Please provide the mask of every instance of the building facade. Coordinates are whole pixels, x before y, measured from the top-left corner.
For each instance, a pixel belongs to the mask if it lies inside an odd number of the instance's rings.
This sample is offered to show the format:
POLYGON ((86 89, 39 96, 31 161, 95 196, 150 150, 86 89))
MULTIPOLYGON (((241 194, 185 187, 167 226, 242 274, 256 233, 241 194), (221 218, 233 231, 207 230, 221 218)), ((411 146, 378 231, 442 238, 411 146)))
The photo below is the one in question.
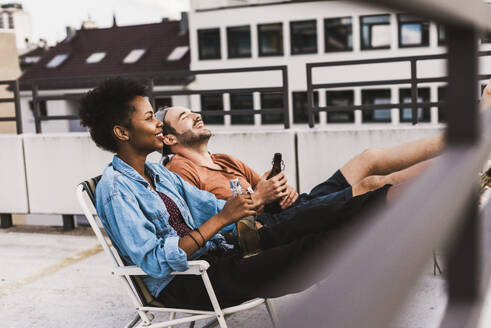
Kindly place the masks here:
MULTIPOLYGON (((253 0, 247 1, 234 1, 220 0, 214 1, 192 0, 190 12, 190 30, 191 70, 240 67, 286 65, 288 69, 290 123, 297 128, 305 127, 308 121, 307 108, 306 64, 310 63, 438 54, 446 53, 446 42, 445 29, 434 22, 408 14, 348 1, 322 1, 302 2, 253 0)), ((321 106, 376 104, 410 102, 411 98, 410 85, 382 85, 378 86, 314 90, 314 104, 321 106)), ((384 64, 335 67, 313 71, 313 79, 315 83, 351 82, 373 80, 408 79, 410 75, 409 63, 384 64)), ((409 108, 365 111, 321 113, 315 117, 317 127, 336 127, 411 124, 413 111, 409 108)), ((254 93, 236 94, 232 92, 222 95, 193 96, 191 102, 194 110, 221 110, 272 108, 283 106, 281 94, 254 93)), ((231 78, 197 77, 192 86, 197 89, 211 89, 267 86, 278 85, 279 75, 253 73, 231 78)), ((283 115, 251 115, 245 116, 229 116, 224 118, 208 117, 208 123, 213 124, 219 129, 235 129, 255 127, 259 129, 283 128, 283 115)), ((423 102, 436 102, 445 97, 445 83, 429 83, 418 86, 418 101, 423 102)), ((445 61, 418 62, 418 77, 440 77, 445 75, 445 61)), ((435 108, 418 108, 418 118, 421 124, 438 124, 445 121, 444 113, 435 108)), ((491 73, 490 57, 485 57, 481 62, 481 74, 491 73)), ((482 50, 491 50, 491 39, 484 37, 480 41, 482 50)))
POLYGON ((28 48, 29 43, 32 42, 32 30, 31 17, 27 12, 23 10, 22 4, 16 3, 9 3, 0 5, 0 33, 11 33, 15 34, 16 46, 21 54, 24 50, 28 48))

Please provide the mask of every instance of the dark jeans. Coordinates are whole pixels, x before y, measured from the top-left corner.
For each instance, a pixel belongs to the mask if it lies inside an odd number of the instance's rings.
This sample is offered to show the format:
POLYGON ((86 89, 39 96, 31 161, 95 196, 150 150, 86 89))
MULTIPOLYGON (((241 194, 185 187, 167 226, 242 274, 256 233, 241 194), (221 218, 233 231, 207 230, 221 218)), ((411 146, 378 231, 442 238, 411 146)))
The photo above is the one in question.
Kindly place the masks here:
MULTIPOLYGON (((259 230, 262 250, 260 254, 243 260, 238 250, 221 253, 209 254, 201 258, 209 262, 211 266, 207 271, 219 302, 222 307, 232 306, 257 297, 271 298, 301 291, 323 278, 318 276, 315 270, 309 270, 317 262, 325 263, 330 254, 335 254, 334 241, 346 227, 364 217, 361 215, 368 205, 385 196, 388 186, 377 191, 351 198, 345 201, 325 203, 317 206, 305 206, 298 209, 292 218, 271 227, 265 227, 259 230)), ((180 307, 211 310, 211 304, 200 276, 187 276, 177 275, 165 288, 157 298, 167 307, 180 307)))
POLYGON ((270 227, 284 221, 292 218, 305 207, 319 206, 346 202, 352 198, 352 188, 343 175, 340 170, 337 170, 330 178, 313 188, 310 193, 304 193, 300 194, 296 202, 286 209, 278 213, 273 214, 265 212, 257 216, 257 220, 265 226, 270 227))

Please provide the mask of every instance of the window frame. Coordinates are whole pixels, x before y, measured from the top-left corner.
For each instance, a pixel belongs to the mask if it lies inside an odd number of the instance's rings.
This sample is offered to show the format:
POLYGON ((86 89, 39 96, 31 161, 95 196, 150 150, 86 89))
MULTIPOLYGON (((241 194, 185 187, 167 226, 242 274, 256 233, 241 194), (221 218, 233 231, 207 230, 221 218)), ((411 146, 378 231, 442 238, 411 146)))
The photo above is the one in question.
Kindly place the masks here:
MULTIPOLYGON (((389 124, 392 122, 392 118, 391 107, 390 107, 386 109, 381 109, 363 110, 362 113, 362 124, 389 124), (376 110, 383 111, 388 111, 389 115, 389 119, 387 120, 373 120, 367 121, 365 118, 367 113, 372 111, 373 115, 376 110)), ((391 99, 392 90, 389 88, 377 88, 375 89, 362 89, 361 92, 361 96, 362 104, 365 105, 372 104, 376 104, 373 102, 369 103, 365 102, 364 96, 363 98, 364 93, 377 91, 388 92, 388 97, 384 97, 389 100, 388 104, 391 103, 391 99)))
MULTIPOLYGON (((359 25, 360 39, 360 49, 363 50, 374 50, 389 49, 391 48, 391 44, 384 46, 373 47, 371 46, 364 46, 363 35, 363 19, 367 17, 375 17, 388 16, 390 20, 386 23, 382 23, 372 24, 370 25, 387 25, 391 26, 391 19, 390 21, 391 14, 373 14, 371 15, 365 15, 359 16, 359 21, 360 27, 359 25)), ((372 38, 372 34, 370 29, 369 42, 369 44, 371 44, 372 38)))
POLYGON ((230 26, 226 28, 227 42, 227 58, 233 59, 238 58, 250 58, 252 57, 252 53, 251 26, 249 25, 240 25, 236 26, 230 26), (231 41, 230 34, 233 29, 239 29, 241 28, 248 28, 249 36, 249 53, 245 55, 239 55, 239 51, 236 51, 237 55, 231 56, 231 44, 230 39, 231 41))
POLYGON ((398 47, 401 48, 429 47, 430 40, 429 39, 430 21, 420 18, 410 14, 400 13, 397 16, 398 40, 398 47), (402 44, 402 27, 406 24, 419 24, 421 27, 421 43, 417 44, 412 44, 406 45, 402 44), (410 16, 414 17, 414 20, 402 21, 399 19, 403 16, 410 16), (424 26, 426 24, 426 38, 425 40, 424 26))
POLYGON ((220 59, 222 58, 221 51, 222 44, 221 43, 221 34, 220 29, 221 28, 217 27, 215 28, 211 28, 199 29, 197 30, 198 38, 197 37, 198 45, 198 59, 201 60, 215 60, 220 59), (208 32, 208 33, 213 31, 218 33, 218 49, 217 56, 209 57, 204 57, 201 45, 201 34, 204 33, 208 32))
MULTIPOLYGON (((431 98, 431 91, 430 87, 419 87, 418 90, 418 98, 422 98, 422 102, 429 102, 431 98), (425 97, 419 96, 423 93, 427 93, 426 99, 423 98, 425 97)), ((423 120, 419 120, 418 116, 418 122, 427 123, 431 123, 431 106, 422 106, 417 109, 421 108, 423 120), (424 121, 425 111, 429 114, 427 120, 424 121)), ((402 92, 408 92, 411 99, 411 87, 406 88, 399 88, 398 92, 399 94, 399 103, 404 104, 403 99, 402 92)), ((412 113, 411 115, 411 119, 403 119, 403 112, 405 108, 400 107, 399 112, 399 123, 412 123, 412 113)))
MULTIPOLYGON (((305 95, 305 103, 308 107, 308 91, 304 90, 306 91, 292 91, 292 120, 293 124, 307 124, 309 123, 308 112, 306 113, 307 117, 305 121, 298 121, 296 120, 295 95, 305 95)), ((313 98, 314 106, 318 107, 319 105, 319 91, 314 89, 313 94, 313 98)), ((320 116, 318 112, 314 114, 314 121, 317 125, 320 121, 320 116)))
POLYGON ((309 20, 290 21, 289 23, 290 33, 290 55, 294 55, 313 54, 318 54, 318 42, 317 23, 317 19, 311 19, 309 20), (293 29, 293 25, 300 23, 311 23, 309 22, 314 22, 315 38, 315 50, 311 51, 299 50, 298 52, 294 52, 294 40, 293 29))
MULTIPOLYGON (((353 51, 353 17, 351 16, 344 16, 342 17, 336 17, 326 18, 323 20, 324 26, 324 52, 326 53, 341 52, 353 51), (328 33, 327 32, 327 21, 340 20, 344 19, 348 19, 349 17, 350 21, 349 25, 351 30, 351 47, 340 49, 328 50, 327 37, 328 33)), ((348 26, 348 24, 339 24, 334 27, 341 27, 348 26)))
MULTIPOLYGON (((327 123, 328 124, 351 124, 355 123, 355 112, 354 110, 352 111, 326 111, 327 123), (340 112, 344 112, 348 113, 349 117, 350 120, 341 122, 334 122, 329 120, 329 114, 333 114, 340 113, 340 112)), ((326 102, 326 106, 333 106, 329 104, 329 94, 339 93, 350 93, 351 99, 350 98, 350 103, 348 105, 354 106, 354 102, 355 94, 354 89, 347 89, 343 90, 326 90, 325 95, 326 102)))
POLYGON ((283 29, 283 23, 281 22, 277 22, 275 23, 271 23, 257 24, 258 49, 258 56, 261 57, 269 57, 280 56, 284 56, 284 52, 283 29), (260 30, 262 26, 273 26, 275 25, 279 25, 280 29, 278 30, 280 31, 281 49, 276 53, 264 53, 263 54, 261 45, 262 43, 262 34, 260 30))
MULTIPOLYGON (((208 94, 201 94, 200 97, 201 114, 202 116, 203 122, 208 125, 224 125, 225 123, 225 116, 211 116, 203 115, 203 114, 207 109, 206 110, 204 104, 204 100, 207 96, 210 97, 215 97, 220 98, 221 105, 219 110, 224 110, 223 94, 219 93, 214 94, 214 93, 210 94, 206 93, 208 94), (212 120, 217 120, 217 122, 212 122, 208 121, 211 119, 212 120)), ((212 108, 211 110, 218 110, 213 108, 212 108)))

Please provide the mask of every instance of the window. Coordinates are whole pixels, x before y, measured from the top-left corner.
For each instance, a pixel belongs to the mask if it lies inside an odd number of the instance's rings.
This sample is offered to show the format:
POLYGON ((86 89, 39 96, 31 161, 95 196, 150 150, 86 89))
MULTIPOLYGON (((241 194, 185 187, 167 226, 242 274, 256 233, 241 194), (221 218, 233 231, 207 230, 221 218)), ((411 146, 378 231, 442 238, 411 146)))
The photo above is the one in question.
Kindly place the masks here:
POLYGON ((198 30, 198 38, 199 58, 200 60, 213 59, 221 59, 221 52, 220 31, 218 28, 210 29, 198 30))
POLYGON ((94 63, 98 63, 105 57, 106 53, 104 52, 94 52, 96 53, 92 53, 86 60, 86 63, 90 64, 94 63))
POLYGON ((491 43, 491 33, 486 33, 481 36, 481 43, 491 43))
POLYGON ((310 20, 308 21, 304 21, 290 22, 291 51, 291 54, 304 54, 317 53, 317 33, 316 20, 310 20))
MULTIPOLYGON (((430 122, 431 120, 430 107, 418 107, 417 115, 419 122, 430 122)), ((399 95, 400 103, 408 103, 412 102, 411 92, 410 88, 399 89, 399 95)), ((418 88, 418 102, 430 102, 430 88, 418 88)), ((400 122, 412 122, 412 108, 402 108, 400 111, 400 122)))
POLYGON ((237 27, 231 27, 227 28, 228 58, 238 58, 251 57, 251 41, 250 26, 239 26, 237 27))
POLYGON ((147 51, 144 49, 132 49, 129 54, 123 59, 123 63, 128 64, 136 63, 145 53, 147 51))
POLYGON ((54 68, 59 66, 63 63, 65 62, 68 57, 68 54, 58 54, 49 61, 46 65, 47 68, 54 68))
POLYGON ((373 16, 361 16, 360 19, 361 49, 389 49, 390 47, 391 36, 390 25, 390 15, 375 15, 373 16))
MULTIPOLYGON (((307 92, 292 92, 293 112, 293 123, 309 123, 308 101, 307 96, 307 92)), ((313 98, 314 106, 318 108, 319 100, 319 94, 316 90, 313 93, 313 98)), ((314 119, 315 123, 319 123, 319 113, 314 113, 314 119)))
POLYGON ((398 22, 399 47, 403 48, 408 47, 429 46, 429 21, 421 19, 415 16, 406 14, 397 14, 398 22))
POLYGON ((39 56, 26 56, 25 58, 24 56, 23 62, 26 64, 34 64, 38 62, 42 58, 39 56))
POLYGON ((201 110, 202 118, 205 124, 224 124, 224 116, 210 116, 206 115, 206 111, 223 110, 223 98, 222 94, 201 94, 201 110))
MULTIPOLYGON (((391 103, 391 90, 387 89, 374 89, 372 90, 362 90, 362 101, 363 105, 376 104, 387 104, 391 103)), ((391 109, 376 109, 374 110, 362 110, 362 120, 365 124, 365 122, 380 122, 382 123, 391 122, 391 109)))
POLYGON ((13 14, 9 12, 8 15, 8 28, 10 29, 14 29, 14 25, 13 14))
MULTIPOLYGON (((253 95, 250 93, 243 93, 241 94, 230 94, 230 103, 231 111, 238 110, 253 110, 253 95)), ((232 115, 231 120, 231 124, 254 124, 254 117, 252 113, 247 115, 232 115)))
POLYGON ((187 53, 189 51, 189 47, 187 46, 178 46, 169 54, 166 60, 169 61, 177 61, 182 59, 187 53))
POLYGON ((438 25, 438 44, 439 46, 446 45, 447 42, 446 37, 446 30, 444 26, 442 25, 438 25))
POLYGON ((172 98, 170 97, 166 97, 160 98, 160 97, 158 98, 154 98, 155 104, 155 108, 158 109, 164 107, 172 107, 173 103, 172 102, 172 98))
MULTIPOLYGON (((447 119, 445 113, 445 105, 440 105, 438 109, 438 121, 441 123, 446 123, 447 121, 447 119)), ((444 102, 448 99, 446 99, 447 87, 445 86, 440 86, 442 87, 438 87, 438 102, 444 102)))
POLYGON ((259 56, 276 56, 283 55, 283 42, 282 23, 276 23, 274 24, 264 24, 258 25, 259 52, 259 56))
MULTIPOLYGON (((344 90, 342 91, 326 91, 326 106, 352 106, 354 103, 354 90, 344 90)), ((328 123, 354 123, 354 111, 335 111, 333 112, 327 112, 327 119, 328 123)))
POLYGON ((349 51, 353 49, 352 44, 352 21, 351 17, 345 17, 343 18, 333 18, 324 20, 325 40, 325 52, 345 51, 349 51))
POLYGON ((0 12, 0 29, 3 29, 4 27, 3 13, 0 12))
MULTIPOLYGON (((261 98, 261 109, 283 109, 283 93, 261 93, 260 100, 261 98)), ((261 114, 262 121, 261 119, 262 124, 280 124, 284 123, 284 118, 283 114, 261 114)))
MULTIPOLYGON (((45 100, 38 102, 39 114, 41 116, 47 116, 47 105, 45 100)), ((29 108, 33 113, 34 111, 34 107, 32 99, 30 102, 29 100, 29 108)))

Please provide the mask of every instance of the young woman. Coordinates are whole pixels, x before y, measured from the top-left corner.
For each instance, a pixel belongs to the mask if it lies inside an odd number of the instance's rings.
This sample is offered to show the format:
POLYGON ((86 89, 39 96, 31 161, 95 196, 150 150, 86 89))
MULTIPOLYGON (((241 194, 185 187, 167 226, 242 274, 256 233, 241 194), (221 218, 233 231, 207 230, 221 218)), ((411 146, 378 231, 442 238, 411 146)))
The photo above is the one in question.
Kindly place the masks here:
MULTIPOLYGON (((321 278, 309 269, 312 261, 324 260, 329 253, 328 244, 346 222, 353 222, 363 208, 375 199, 384 197, 389 186, 355 197, 347 194, 346 199, 328 206, 308 207, 299 211, 293 219, 270 228, 259 229, 262 253, 243 260, 237 247, 227 244, 221 233, 230 228, 232 223, 242 217, 256 214, 251 195, 242 195, 225 201, 216 199, 213 194, 197 189, 159 164, 146 161, 147 154, 163 148, 162 123, 156 119, 152 108, 146 97, 145 87, 134 81, 117 78, 105 82, 87 94, 82 101, 80 111, 82 124, 88 127, 92 138, 98 146, 115 154, 113 161, 106 167, 96 190, 96 203, 97 211, 111 240, 126 263, 140 266, 148 275, 143 279, 151 293, 166 306, 202 309, 212 309, 200 277, 194 276, 169 275, 173 271, 182 271, 188 269, 188 259, 206 259, 210 264, 208 272, 221 306, 231 306, 256 297, 276 297, 305 289, 321 278)), ((192 119, 183 114, 179 119, 184 120, 192 119)), ((340 183, 348 185, 346 181, 340 183)))

